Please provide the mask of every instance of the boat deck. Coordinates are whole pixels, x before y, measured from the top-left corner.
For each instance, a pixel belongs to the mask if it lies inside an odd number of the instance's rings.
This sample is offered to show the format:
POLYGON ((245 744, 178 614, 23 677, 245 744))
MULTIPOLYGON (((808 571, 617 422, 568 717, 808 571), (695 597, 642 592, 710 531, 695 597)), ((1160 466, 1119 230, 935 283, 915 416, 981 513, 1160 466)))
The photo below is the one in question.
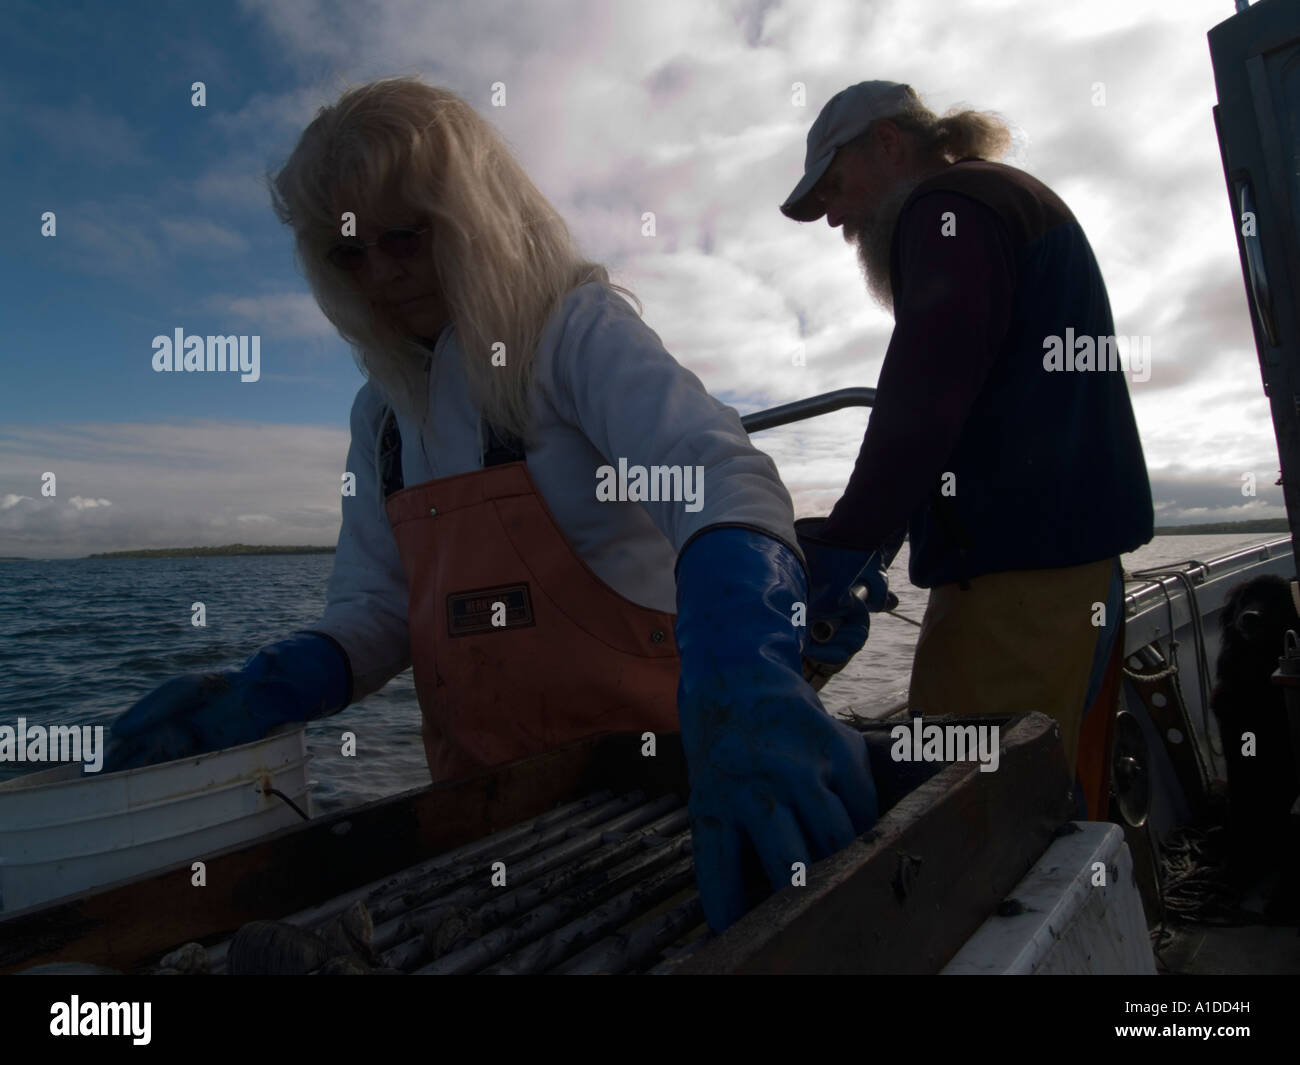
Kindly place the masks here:
POLYGON ((1158 970, 1165 974, 1196 975, 1288 975, 1300 973, 1300 925, 1231 927, 1191 925, 1174 930, 1168 943, 1156 952, 1158 970))

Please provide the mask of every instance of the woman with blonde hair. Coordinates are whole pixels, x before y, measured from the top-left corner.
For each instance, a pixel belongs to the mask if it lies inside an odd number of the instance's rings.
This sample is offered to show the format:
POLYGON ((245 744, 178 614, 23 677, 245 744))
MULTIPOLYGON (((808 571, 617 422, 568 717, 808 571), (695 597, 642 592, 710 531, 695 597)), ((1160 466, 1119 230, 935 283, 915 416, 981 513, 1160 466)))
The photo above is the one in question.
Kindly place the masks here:
POLYGON ((827 714, 802 675, 800 605, 809 598, 789 497, 770 459, 752 447, 735 411, 712 398, 667 352, 599 266, 578 255, 565 225, 489 124, 455 94, 401 77, 362 85, 319 113, 272 184, 277 214, 292 228, 301 265, 324 313, 351 344, 367 379, 353 403, 347 470, 356 477, 356 495, 343 498, 343 522, 324 615, 313 626, 259 651, 242 671, 176 678, 142 700, 115 724, 110 770, 258 739, 276 725, 334 714, 413 666, 431 775, 441 781, 603 731, 681 731, 689 765, 695 861, 706 917, 721 930, 747 908, 740 859, 748 840, 776 889, 789 884, 792 862, 810 862, 846 845, 876 819, 876 797, 862 737, 827 714), (617 467, 620 489, 601 491, 617 467))

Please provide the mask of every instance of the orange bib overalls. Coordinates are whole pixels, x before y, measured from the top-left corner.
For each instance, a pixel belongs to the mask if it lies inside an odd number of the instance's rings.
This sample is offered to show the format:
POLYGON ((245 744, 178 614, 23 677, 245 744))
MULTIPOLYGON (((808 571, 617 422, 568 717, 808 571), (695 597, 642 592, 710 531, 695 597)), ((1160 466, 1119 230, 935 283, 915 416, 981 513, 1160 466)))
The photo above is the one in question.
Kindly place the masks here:
POLYGON ((679 666, 674 637, 674 616, 633 603, 602 582, 569 545, 522 460, 504 461, 522 450, 486 451, 483 470, 436 479, 388 494, 386 509, 407 578, 411 656, 428 764, 435 783, 531 755, 600 731, 676 731, 679 666))

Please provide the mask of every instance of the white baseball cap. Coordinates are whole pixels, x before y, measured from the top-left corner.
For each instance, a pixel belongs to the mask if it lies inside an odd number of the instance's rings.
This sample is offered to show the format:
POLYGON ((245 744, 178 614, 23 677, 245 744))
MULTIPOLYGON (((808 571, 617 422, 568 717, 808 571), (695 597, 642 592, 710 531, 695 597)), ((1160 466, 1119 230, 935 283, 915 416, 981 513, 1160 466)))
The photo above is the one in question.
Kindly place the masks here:
POLYGON ((919 105, 919 99, 909 85, 886 81, 869 81, 856 84, 837 93, 823 108, 808 133, 804 176, 780 209, 789 218, 803 222, 815 221, 826 212, 810 196, 814 187, 829 167, 838 149, 862 133, 877 119, 899 114, 909 105, 919 105))

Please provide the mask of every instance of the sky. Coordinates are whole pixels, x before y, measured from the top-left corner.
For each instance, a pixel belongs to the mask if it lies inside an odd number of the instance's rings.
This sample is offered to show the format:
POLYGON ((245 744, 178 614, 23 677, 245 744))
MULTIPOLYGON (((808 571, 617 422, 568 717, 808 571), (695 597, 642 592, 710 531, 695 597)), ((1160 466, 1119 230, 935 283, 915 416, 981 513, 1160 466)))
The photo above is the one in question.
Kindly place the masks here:
MULTIPOLYGON (((1090 0, 1087 6, 1026 0, 565 0, 510 5, 489 0, 242 0, 233 4, 7 2, 0 18, 0 178, 9 234, 0 251, 0 556, 64 557, 131 548, 249 543, 332 544, 337 537, 349 408, 362 379, 349 350, 320 312, 293 260, 290 234, 272 214, 264 178, 287 158, 306 123, 347 86, 390 75, 417 75, 459 93, 495 125, 572 229, 582 251, 636 293, 667 350, 741 414, 842 387, 875 385, 893 322, 867 295, 854 252, 827 224, 790 222, 777 209, 801 176, 807 131, 824 102, 847 85, 875 78, 910 83, 936 113, 957 105, 1000 113, 1016 133, 1008 163, 1033 173, 1062 196, 1088 234, 1107 283, 1118 335, 1150 337, 1150 379, 1128 381, 1155 496, 1157 525, 1283 516, 1276 446, 1260 378, 1211 110, 1215 100, 1206 31, 1233 14, 1233 0, 1090 0), (260 336, 260 376, 155 373, 152 338, 184 333, 260 336), (193 107, 193 83, 204 83, 207 106, 193 107), (493 106, 493 83, 505 83, 505 106, 493 106), (655 212, 655 235, 643 235, 644 212, 655 212), (1254 474, 1257 495, 1242 495, 1245 474, 1254 474)), ((868 412, 857 408, 753 437, 774 458, 801 515, 828 512, 853 468, 868 412)))

